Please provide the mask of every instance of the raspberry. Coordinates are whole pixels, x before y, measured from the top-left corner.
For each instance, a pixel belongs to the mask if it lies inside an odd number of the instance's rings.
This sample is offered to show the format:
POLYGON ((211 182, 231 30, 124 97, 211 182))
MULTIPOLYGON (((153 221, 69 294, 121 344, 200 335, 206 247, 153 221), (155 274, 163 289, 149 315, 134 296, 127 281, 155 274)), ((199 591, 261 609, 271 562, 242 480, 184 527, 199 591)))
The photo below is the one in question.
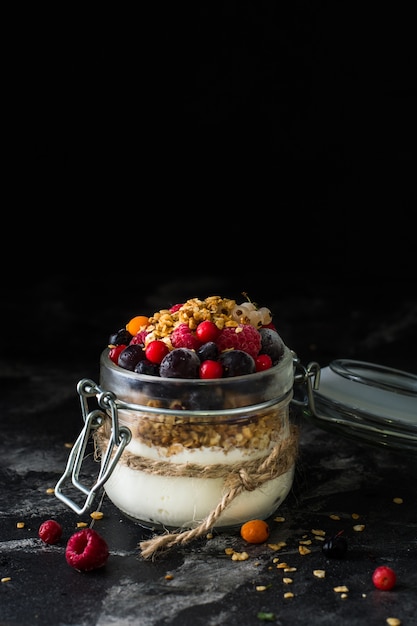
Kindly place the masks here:
POLYGON ((193 333, 187 323, 182 323, 176 328, 175 328, 170 337, 173 348, 187 348, 192 350, 196 350, 203 344, 193 333))
POLYGON ((68 541, 66 548, 65 555, 67 563, 72 567, 80 571, 90 571, 101 567, 105 565, 109 556, 109 550, 106 542, 93 528, 84 528, 72 535, 68 541))
POLYGON ((259 352, 261 345, 261 337, 259 331, 249 324, 240 324, 236 327, 227 327, 222 330, 216 342, 220 352, 232 349, 241 350, 248 353, 254 360, 259 352))
POLYGON ((61 539, 62 535, 62 527, 56 520, 50 519, 43 522, 40 526, 38 531, 38 535, 43 542, 49 544, 56 544, 61 539))
POLYGON ((148 333, 149 332, 145 329, 136 333, 131 339, 130 341, 130 345, 138 344, 143 345, 145 344, 145 338, 148 333))

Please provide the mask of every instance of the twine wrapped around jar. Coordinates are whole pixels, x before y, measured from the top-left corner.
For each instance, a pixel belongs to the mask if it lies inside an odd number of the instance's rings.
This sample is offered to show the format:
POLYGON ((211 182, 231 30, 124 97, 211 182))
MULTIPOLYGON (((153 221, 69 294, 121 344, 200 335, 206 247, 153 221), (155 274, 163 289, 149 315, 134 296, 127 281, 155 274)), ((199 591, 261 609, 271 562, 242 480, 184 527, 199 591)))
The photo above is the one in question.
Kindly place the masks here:
MULTIPOLYGON (((182 531, 165 533, 139 543, 142 556, 146 559, 155 556, 157 552, 178 545, 183 545, 205 534, 213 528, 223 512, 238 495, 244 491, 253 491, 259 488, 267 482, 284 474, 294 466, 298 451, 299 430, 296 425, 289 424, 289 437, 279 439, 267 455, 263 457, 233 464, 214 464, 206 466, 190 463, 175 464, 170 462, 155 460, 135 455, 125 449, 119 462, 134 470, 166 477, 175 477, 222 478, 224 483, 224 494, 218 504, 199 525, 194 528, 182 531)), ((100 458, 102 451, 107 448, 110 435, 108 425, 105 424, 94 433, 95 452, 96 460, 100 458)))

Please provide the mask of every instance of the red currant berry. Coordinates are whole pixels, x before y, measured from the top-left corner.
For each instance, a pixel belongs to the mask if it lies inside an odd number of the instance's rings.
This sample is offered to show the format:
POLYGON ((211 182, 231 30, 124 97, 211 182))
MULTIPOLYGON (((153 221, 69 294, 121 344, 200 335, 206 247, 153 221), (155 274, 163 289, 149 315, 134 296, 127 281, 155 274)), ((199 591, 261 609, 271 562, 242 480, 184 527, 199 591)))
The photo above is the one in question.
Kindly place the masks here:
POLYGON ((205 379, 222 378, 223 374, 223 367, 220 362, 212 360, 206 360, 201 363, 199 370, 199 375, 200 379, 205 379))
POLYGON ((214 323, 208 320, 205 320, 198 325, 195 332, 197 337, 202 343, 206 343, 211 341, 215 341, 220 335, 220 331, 214 323))
POLYGON ((154 340, 149 343, 145 350, 146 358, 152 363, 156 364, 160 364, 164 357, 169 353, 169 349, 167 345, 163 341, 159 340, 154 340))
POLYGON ((56 520, 50 519, 43 522, 40 526, 38 530, 38 535, 43 542, 49 544, 56 544, 61 539, 63 530, 61 525, 56 520))
POLYGON ((256 357, 255 360, 256 371, 263 371, 268 369, 271 368, 272 364, 272 360, 270 356, 266 354, 261 354, 256 357))
POLYGON ((396 582, 396 575, 394 571, 390 567, 386 566, 378 566, 374 571, 372 575, 372 580, 374 585, 377 589, 384 590, 391 590, 395 586, 396 582))
POLYGON ((111 348, 108 355, 111 361, 114 362, 117 366, 118 362, 118 359, 121 352, 127 347, 125 344, 120 344, 122 345, 118 345, 111 348))

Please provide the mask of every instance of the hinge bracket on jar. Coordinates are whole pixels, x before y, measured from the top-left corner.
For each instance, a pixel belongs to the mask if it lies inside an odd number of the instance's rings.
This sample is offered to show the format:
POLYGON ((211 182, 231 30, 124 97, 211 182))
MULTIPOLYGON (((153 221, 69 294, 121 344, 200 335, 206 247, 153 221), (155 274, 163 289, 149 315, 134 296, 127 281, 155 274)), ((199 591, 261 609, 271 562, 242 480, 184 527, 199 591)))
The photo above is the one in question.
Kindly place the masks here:
POLYGON ((68 506, 79 515, 84 514, 90 507, 97 493, 103 486, 111 474, 124 449, 131 439, 131 431, 126 427, 119 427, 118 414, 115 394, 108 392, 103 392, 92 380, 84 379, 77 384, 77 390, 80 397, 82 415, 84 420, 84 425, 70 453, 65 471, 55 486, 55 495, 68 506), (110 412, 112 422, 111 435, 107 449, 104 456, 101 460, 100 470, 96 481, 92 487, 85 486, 80 480, 79 476, 85 456, 87 445, 93 433, 108 417, 110 412), (81 507, 62 491, 63 485, 70 477, 72 485, 86 496, 84 503, 81 507), (88 398, 96 397, 100 408, 90 411, 88 405, 88 398))
POLYGON ((301 364, 294 353, 294 366, 295 370, 294 379, 294 384, 301 384, 305 385, 307 392, 307 398, 301 401, 293 397, 292 403, 303 406, 308 406, 313 415, 317 416, 314 397, 314 391, 317 391, 320 385, 320 376, 321 370, 320 365, 316 362, 310 362, 306 367, 301 364))

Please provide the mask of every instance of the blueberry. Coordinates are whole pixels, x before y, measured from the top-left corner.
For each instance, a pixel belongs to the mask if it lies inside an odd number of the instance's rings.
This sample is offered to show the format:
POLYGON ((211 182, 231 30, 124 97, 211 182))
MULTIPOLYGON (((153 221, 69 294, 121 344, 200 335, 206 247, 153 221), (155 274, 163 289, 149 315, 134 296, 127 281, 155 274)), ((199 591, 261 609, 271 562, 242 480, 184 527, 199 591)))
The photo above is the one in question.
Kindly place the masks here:
POLYGON ((325 555, 330 558, 342 558, 346 555, 347 551, 347 542, 346 538, 342 536, 343 531, 339 531, 337 534, 332 536, 325 540, 324 544, 322 546, 322 550, 325 555))
POLYGON ((246 352, 242 350, 229 350, 221 353, 218 360, 223 366, 223 377, 225 378, 255 373, 256 367, 254 359, 246 352))
POLYGON ((123 368, 133 372, 138 362, 144 359, 146 356, 142 346, 138 344, 133 344, 127 346, 120 354, 118 358, 118 365, 123 368))
POLYGON ((279 361, 283 354, 284 350, 284 345, 282 340, 277 331, 269 328, 261 328, 259 332, 261 336, 261 346, 258 354, 266 354, 270 356, 274 365, 279 361))
POLYGON ((169 352, 163 359, 160 365, 160 377, 192 379, 199 378, 199 374, 200 360, 195 351, 187 348, 176 348, 169 352))
POLYGON ((132 337, 131 333, 125 328, 121 328, 116 332, 110 335, 108 342, 109 345, 115 345, 113 346, 122 345, 127 345, 131 342, 132 337))
POLYGON ((208 360, 212 360, 216 361, 218 359, 219 351, 217 344, 212 341, 203 344, 197 351, 197 355, 201 362, 208 360))
POLYGON ((139 361, 134 368, 134 372, 140 374, 144 374, 154 376, 159 376, 159 365, 151 362, 146 358, 139 361))

